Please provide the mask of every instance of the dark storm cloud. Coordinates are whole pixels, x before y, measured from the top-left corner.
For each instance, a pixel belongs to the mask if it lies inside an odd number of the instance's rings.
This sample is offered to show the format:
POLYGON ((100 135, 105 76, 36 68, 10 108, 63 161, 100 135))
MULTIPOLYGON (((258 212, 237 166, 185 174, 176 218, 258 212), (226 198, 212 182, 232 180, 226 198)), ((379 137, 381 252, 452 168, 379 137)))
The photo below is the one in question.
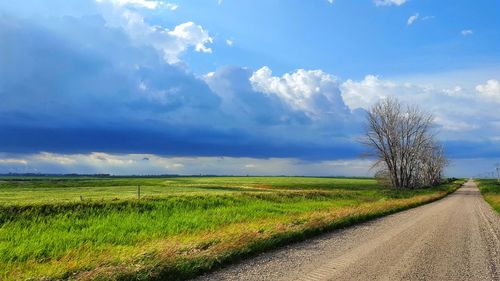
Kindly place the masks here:
POLYGON ((35 153, 41 151, 55 151, 59 153, 90 153, 96 151, 105 151, 111 153, 148 153, 169 156, 219 156, 264 158, 275 157, 293 157, 309 160, 319 160, 357 157, 361 152, 358 145, 354 142, 348 142, 325 145, 315 145, 290 141, 270 142, 238 131, 222 132, 214 130, 192 129, 181 131, 174 127, 172 128, 162 127, 163 132, 157 129, 131 128, 122 129, 112 128, 42 128, 6 127, 0 126, 1 133, 0 146, 4 151, 12 153, 35 153))
POLYGON ((108 26, 100 15, 49 17, 41 19, 20 18, 5 13, 0 20, 0 51, 2 55, 0 59, 0 150, 4 152, 31 153, 46 151, 65 153, 86 153, 94 151, 121 153, 148 153, 183 156, 296 157, 307 159, 328 159, 354 157, 359 153, 358 144, 349 139, 350 133, 359 129, 359 123, 348 120, 349 116, 335 120, 314 120, 301 111, 290 108, 279 97, 255 91, 249 81, 252 71, 237 67, 221 68, 208 79, 209 84, 191 74, 183 67, 166 63, 158 52, 151 47, 134 44, 122 29, 108 26))

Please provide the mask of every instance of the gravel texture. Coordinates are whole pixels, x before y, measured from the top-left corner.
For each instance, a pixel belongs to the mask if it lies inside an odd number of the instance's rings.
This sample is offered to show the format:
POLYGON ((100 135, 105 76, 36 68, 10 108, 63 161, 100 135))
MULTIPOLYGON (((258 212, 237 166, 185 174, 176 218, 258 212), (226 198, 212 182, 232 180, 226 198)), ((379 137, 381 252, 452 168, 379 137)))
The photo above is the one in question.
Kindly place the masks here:
POLYGON ((316 238, 284 247, 278 250, 266 253, 230 266, 224 269, 198 277, 196 281, 217 280, 500 280, 500 217, 482 198, 474 182, 470 181, 454 193, 443 199, 433 203, 320 236, 316 238))

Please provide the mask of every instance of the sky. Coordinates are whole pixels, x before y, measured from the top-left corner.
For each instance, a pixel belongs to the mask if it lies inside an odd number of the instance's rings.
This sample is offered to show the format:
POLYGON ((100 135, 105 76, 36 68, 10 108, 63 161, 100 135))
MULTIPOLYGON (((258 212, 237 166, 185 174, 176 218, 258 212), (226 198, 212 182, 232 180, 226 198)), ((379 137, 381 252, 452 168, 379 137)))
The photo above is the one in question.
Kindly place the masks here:
POLYGON ((418 105, 435 116, 435 131, 451 162, 446 171, 447 176, 474 176, 493 170, 500 156, 500 2, 493 0, 464 1, 398 0, 268 0, 264 1, 226 0, 74 0, 0 1, 0 173, 108 173, 117 175, 176 174, 370 176, 372 160, 361 157, 366 151, 359 141, 364 130, 367 110, 379 100, 393 96, 405 103, 418 105))

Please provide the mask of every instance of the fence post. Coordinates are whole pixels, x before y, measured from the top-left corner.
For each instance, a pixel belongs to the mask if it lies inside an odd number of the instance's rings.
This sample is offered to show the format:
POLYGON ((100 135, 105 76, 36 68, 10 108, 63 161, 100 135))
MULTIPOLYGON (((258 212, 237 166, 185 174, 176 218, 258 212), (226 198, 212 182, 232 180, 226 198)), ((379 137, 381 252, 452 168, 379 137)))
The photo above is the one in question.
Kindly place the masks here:
POLYGON ((140 185, 138 185, 137 188, 137 196, 140 201, 140 195, 141 197, 140 190, 140 185))
POLYGON ((83 196, 84 195, 80 195, 80 200, 83 201, 84 201, 83 196))

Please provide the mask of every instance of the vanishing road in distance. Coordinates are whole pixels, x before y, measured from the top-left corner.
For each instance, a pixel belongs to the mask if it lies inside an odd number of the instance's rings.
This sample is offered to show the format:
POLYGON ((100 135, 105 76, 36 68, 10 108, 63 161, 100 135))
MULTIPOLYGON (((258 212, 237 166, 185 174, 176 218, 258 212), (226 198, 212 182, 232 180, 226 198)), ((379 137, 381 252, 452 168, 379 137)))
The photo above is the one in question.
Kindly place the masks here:
POLYGON ((500 280, 500 217, 482 198, 474 181, 468 181, 464 186, 442 200, 355 226, 323 235, 317 238, 288 246, 272 252, 266 253, 196 279, 200 280, 354 280, 500 280))

